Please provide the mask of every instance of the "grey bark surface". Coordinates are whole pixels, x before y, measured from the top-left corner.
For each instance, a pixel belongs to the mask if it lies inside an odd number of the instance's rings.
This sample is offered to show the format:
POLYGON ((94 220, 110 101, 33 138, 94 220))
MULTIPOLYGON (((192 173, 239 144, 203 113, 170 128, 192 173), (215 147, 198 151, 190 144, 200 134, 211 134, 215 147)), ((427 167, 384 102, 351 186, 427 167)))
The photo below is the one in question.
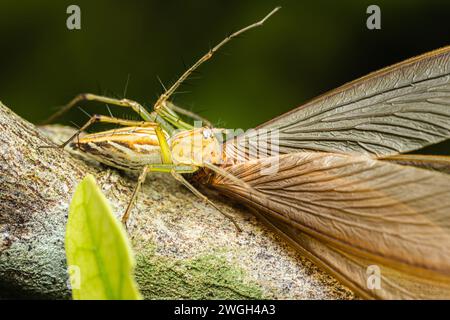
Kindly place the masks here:
MULTIPOLYGON (((286 299, 345 299, 354 298, 354 294, 304 258, 256 220, 250 211, 215 193, 208 192, 209 196, 226 212, 234 216, 244 231, 237 235, 233 225, 216 211, 203 203, 177 182, 169 175, 153 174, 148 177, 141 191, 128 228, 137 260, 136 279, 145 298, 152 299, 184 298, 203 299, 267 298, 286 299)), ((37 148, 52 142, 60 142, 72 134, 75 129, 56 125, 39 128, 24 120, 0 103, 0 298, 20 297, 70 299, 67 279, 64 246, 65 225, 70 201, 76 186, 87 173, 93 174, 119 217, 123 213, 135 184, 135 177, 80 158, 66 150, 37 148)))

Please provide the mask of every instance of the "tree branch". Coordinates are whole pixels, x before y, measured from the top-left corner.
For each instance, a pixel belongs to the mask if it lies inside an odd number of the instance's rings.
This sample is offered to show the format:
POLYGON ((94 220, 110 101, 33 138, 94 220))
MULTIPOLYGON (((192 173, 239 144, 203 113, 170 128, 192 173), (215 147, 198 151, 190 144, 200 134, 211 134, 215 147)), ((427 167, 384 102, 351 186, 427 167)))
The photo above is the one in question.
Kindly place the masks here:
MULTIPOLYGON (((226 212, 234 216, 244 231, 237 236, 232 224, 213 209, 200 202, 168 175, 154 174, 147 179, 131 217, 129 231, 138 263, 136 277, 141 291, 146 298, 224 298, 352 298, 353 294, 303 258, 258 223, 254 217, 238 205, 221 202, 217 196, 212 195, 212 199, 226 212)), ((89 172, 95 176, 118 216, 123 213, 135 182, 135 178, 96 163, 89 163, 64 150, 37 148, 51 143, 50 138, 57 143, 71 135, 75 129, 59 126, 50 126, 39 129, 19 117, 0 103, 0 297, 70 298, 67 282, 64 242, 65 223, 72 194, 79 181, 89 172)))

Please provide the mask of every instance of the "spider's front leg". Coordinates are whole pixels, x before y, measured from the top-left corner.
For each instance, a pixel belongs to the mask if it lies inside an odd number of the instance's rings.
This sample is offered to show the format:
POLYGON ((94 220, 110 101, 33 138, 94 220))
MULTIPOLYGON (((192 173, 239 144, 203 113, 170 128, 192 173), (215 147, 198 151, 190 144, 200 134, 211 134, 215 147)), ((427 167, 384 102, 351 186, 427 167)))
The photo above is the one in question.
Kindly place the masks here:
POLYGON ((68 144, 74 139, 79 136, 81 132, 82 132, 95 123, 99 122, 102 123, 106 123, 115 124, 123 126, 149 127, 157 126, 157 124, 153 122, 141 121, 136 121, 123 119, 100 115, 94 115, 81 127, 67 140, 60 145, 52 146, 41 146, 38 148, 64 148, 68 144))

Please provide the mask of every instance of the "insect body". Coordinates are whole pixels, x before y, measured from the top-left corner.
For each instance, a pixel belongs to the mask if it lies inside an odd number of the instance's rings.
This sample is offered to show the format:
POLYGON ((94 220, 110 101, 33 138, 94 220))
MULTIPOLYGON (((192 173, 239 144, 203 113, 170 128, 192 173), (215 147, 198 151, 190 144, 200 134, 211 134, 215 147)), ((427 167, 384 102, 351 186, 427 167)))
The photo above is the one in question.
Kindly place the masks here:
POLYGON ((122 221, 127 222, 135 196, 149 171, 168 172, 204 201, 217 208, 183 177, 182 173, 195 173, 193 178, 211 186, 257 210, 257 215, 275 231, 285 238, 303 254, 362 296, 369 298, 450 298, 450 175, 450 157, 402 154, 450 139, 450 47, 441 48, 371 74, 323 95, 258 127, 259 131, 251 131, 225 142, 218 138, 225 130, 208 127, 196 128, 180 119, 179 112, 195 119, 201 118, 173 105, 168 99, 185 79, 202 63, 206 61, 226 42, 245 31, 261 25, 277 8, 262 20, 233 34, 212 49, 182 75, 156 102, 151 113, 136 102, 125 99, 119 100, 91 94, 78 95, 59 114, 69 109, 81 100, 92 100, 133 109, 144 121, 133 121, 95 115, 70 139, 60 146, 75 146, 89 156, 108 165, 127 170, 140 170, 138 182, 122 221), (266 150, 271 144, 270 132, 276 132, 278 155, 250 157, 253 146, 241 143, 256 137, 262 144, 255 148, 266 150), (77 138, 78 134, 96 122, 114 123, 126 127, 77 138), (368 272, 374 268, 380 271, 380 287, 369 285, 368 272), (263 173, 274 161, 278 164, 276 173, 263 173))

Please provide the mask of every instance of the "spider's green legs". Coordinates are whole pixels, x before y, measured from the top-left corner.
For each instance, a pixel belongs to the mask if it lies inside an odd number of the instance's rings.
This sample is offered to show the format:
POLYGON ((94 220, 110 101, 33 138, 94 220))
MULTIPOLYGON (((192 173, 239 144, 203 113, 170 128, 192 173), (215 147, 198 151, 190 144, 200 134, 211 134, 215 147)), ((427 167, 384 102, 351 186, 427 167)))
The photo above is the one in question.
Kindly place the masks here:
POLYGON ((251 29, 259 27, 276 12, 281 8, 279 7, 274 9, 262 19, 257 22, 247 26, 239 30, 228 36, 211 49, 199 59, 188 69, 183 73, 175 83, 162 94, 160 95, 153 108, 158 114, 177 128, 186 129, 191 129, 193 127, 183 122, 175 115, 171 114, 171 110, 167 107, 167 103, 170 97, 172 96, 182 83, 186 81, 196 69, 200 67, 204 63, 213 57, 214 54, 223 46, 234 38, 235 38, 251 29))
POLYGON ((224 212, 217 206, 201 193, 184 178, 181 174, 189 173, 193 173, 197 171, 199 167, 188 165, 177 165, 172 162, 171 153, 168 143, 160 127, 156 127, 156 132, 159 144, 160 145, 161 159, 163 163, 159 164, 151 164, 144 167, 140 175, 136 186, 133 192, 131 199, 123 216, 122 221, 125 225, 130 215, 132 207, 141 186, 144 182, 148 172, 158 172, 171 173, 174 178, 180 182, 204 202, 208 204, 232 221, 238 231, 242 231, 231 215, 224 212))
POLYGON ((142 171, 139 177, 138 181, 134 190, 133 191, 132 196, 125 212, 122 218, 122 222, 125 226, 130 216, 133 204, 141 187, 145 180, 146 176, 149 172, 159 172, 170 173, 176 180, 180 182, 186 187, 195 195, 199 198, 204 202, 208 204, 214 208, 231 221, 234 225, 237 231, 239 232, 242 230, 232 216, 224 212, 204 195, 201 193, 184 178, 181 174, 188 173, 195 173, 198 169, 196 166, 168 164, 153 164, 145 166, 142 171))
POLYGON ((163 130, 167 132, 171 137, 175 129, 189 130, 194 128, 193 126, 183 121, 173 109, 175 109, 195 119, 199 119, 202 118, 190 112, 176 106, 171 103, 164 103, 153 111, 149 112, 140 104, 134 100, 126 99, 117 99, 99 95, 88 93, 83 94, 79 94, 63 107, 46 120, 44 124, 53 122, 56 119, 74 107, 81 102, 86 101, 94 101, 117 106, 130 108, 140 116, 144 121, 151 122, 156 122, 160 124, 163 130))
POLYGON ((154 122, 154 117, 141 105, 135 101, 127 99, 116 99, 104 96, 88 93, 79 94, 68 103, 50 117, 43 123, 48 123, 52 122, 57 118, 71 109, 79 103, 83 101, 94 101, 123 107, 127 107, 131 108, 142 117, 145 121, 154 122))
POLYGON ((138 181, 133 191, 132 195, 125 212, 122 217, 122 223, 126 225, 132 210, 133 204, 141 187, 145 180, 146 176, 148 172, 164 172, 169 173, 174 170, 180 173, 194 173, 197 169, 196 167, 186 166, 180 166, 173 164, 151 164, 146 166, 145 166, 139 176, 138 181))
POLYGON ((203 127, 205 125, 212 128, 211 122, 206 119, 190 111, 177 106, 169 101, 165 101, 160 105, 155 107, 154 112, 163 120, 169 123, 177 129, 186 130, 191 130, 195 128, 194 126, 184 121, 180 118, 179 114, 182 114, 191 118, 194 120, 200 121, 203 127))
POLYGON ((155 129, 155 130, 160 148, 161 158, 162 164, 150 164, 145 166, 142 171, 139 177, 138 181, 134 190, 131 198, 126 210, 122 217, 122 221, 125 225, 129 217, 131 212, 132 206, 137 196, 139 190, 141 186, 144 182, 148 172, 162 172, 171 173, 173 169, 180 173, 191 173, 195 172, 199 168, 191 166, 185 166, 175 165, 172 161, 170 148, 166 138, 159 124, 155 129))
POLYGON ((185 130, 191 130, 195 127, 183 121, 177 113, 168 107, 166 102, 163 102, 160 106, 155 106, 154 111, 154 112, 164 120, 168 122, 173 126, 178 129, 185 130))
MULTIPOLYGON (((146 121, 151 122, 158 122, 165 131, 172 137, 174 128, 188 130, 193 129, 193 126, 181 120, 179 116, 174 112, 177 111, 182 114, 187 115, 197 120, 205 120, 191 112, 175 107, 171 109, 169 99, 183 82, 202 64, 212 58, 215 53, 223 46, 234 38, 251 29, 262 26, 266 20, 270 18, 274 13, 280 9, 278 6, 262 19, 257 22, 247 26, 239 30, 228 36, 205 54, 188 69, 184 72, 176 82, 159 97, 153 107, 154 111, 150 113, 138 103, 132 100, 126 99, 115 99, 103 96, 92 94, 82 94, 77 96, 64 107, 50 117, 46 122, 50 122, 64 113, 81 101, 97 101, 119 106, 130 107, 146 121)), ((210 125, 207 121, 205 125, 210 125)))
POLYGON ((142 105, 137 102, 133 100, 127 99, 117 99, 99 95, 88 93, 83 94, 79 94, 74 98, 67 104, 45 121, 44 120, 44 124, 53 122, 57 118, 71 109, 78 104, 83 101, 92 101, 99 102, 111 105, 130 108, 134 111, 144 120, 148 122, 158 122, 165 131, 171 136, 174 130, 173 126, 165 120, 159 115, 155 112, 148 112, 142 105))
POLYGON ((105 123, 116 124, 122 126, 132 126, 147 127, 151 127, 160 128, 158 123, 143 121, 136 121, 118 118, 105 116, 101 115, 94 115, 81 127, 68 139, 60 145, 55 145, 41 146, 38 148, 63 148, 67 145, 89 127, 96 123, 105 123))
POLYGON ((232 216, 228 214, 223 211, 215 204, 211 201, 204 195, 201 193, 184 178, 180 173, 184 173, 185 172, 180 172, 175 169, 171 171, 172 176, 186 187, 195 195, 204 202, 208 204, 214 208, 231 221, 234 225, 237 231, 237 232, 241 232, 242 230, 232 216))
POLYGON ((210 121, 203 117, 191 111, 185 109, 176 105, 172 102, 167 100, 166 104, 169 109, 179 114, 185 115, 186 116, 194 120, 200 121, 205 125, 209 127, 213 127, 210 121))

